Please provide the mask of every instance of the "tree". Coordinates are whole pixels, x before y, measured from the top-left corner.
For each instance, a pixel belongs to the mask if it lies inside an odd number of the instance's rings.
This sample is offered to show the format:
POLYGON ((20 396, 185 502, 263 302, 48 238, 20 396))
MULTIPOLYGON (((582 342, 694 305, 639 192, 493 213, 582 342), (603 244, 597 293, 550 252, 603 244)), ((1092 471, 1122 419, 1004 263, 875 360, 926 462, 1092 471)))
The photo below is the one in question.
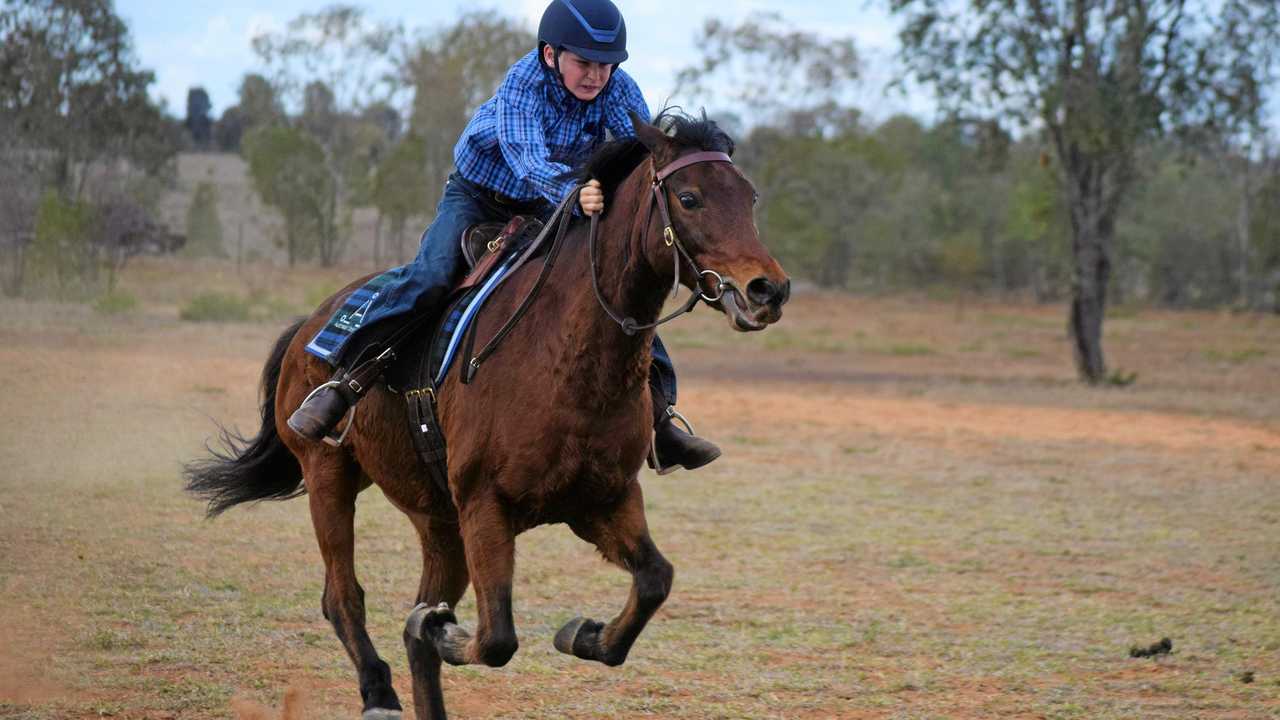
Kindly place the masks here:
POLYGON ((714 18, 706 21, 694 43, 703 53, 699 62, 678 72, 675 96, 695 100, 699 106, 744 110, 767 121, 775 121, 798 110, 845 104, 846 96, 859 74, 860 61, 853 40, 846 38, 825 39, 815 33, 800 31, 788 26, 778 13, 755 13, 736 26, 714 18))
POLYGON ((212 121, 209 114, 212 108, 208 93, 201 87, 193 87, 188 90, 186 117, 184 125, 191 138, 194 145, 200 149, 206 149, 210 144, 212 137, 212 121))
POLYGON ((886 1, 891 10, 904 18, 900 56, 909 75, 935 90, 949 112, 988 117, 1045 133, 1051 146, 1072 233, 1073 293, 1069 323, 1078 373, 1086 382, 1097 383, 1107 378, 1102 336, 1116 217, 1136 179, 1135 152, 1147 139, 1162 132, 1198 127, 1226 131, 1259 121, 1264 97, 1275 74, 1276 47, 1280 46, 1280 5, 1271 0, 1225 0, 1190 4, 1181 0, 897 0, 886 1))
POLYGON ((13 141, 26 148, 47 153, 55 185, 66 198, 79 198, 87 175, 84 169, 94 161, 125 157, 150 174, 167 165, 177 150, 176 128, 148 98, 147 87, 155 80, 151 72, 136 68, 126 24, 114 13, 111 0, 4 0, 0 14, 0 125, 15 129, 13 141))
POLYGON ((316 13, 303 14, 291 21, 285 33, 260 35, 253 39, 253 49, 269 69, 272 85, 283 96, 301 100, 304 111, 298 126, 320 151, 325 181, 308 180, 314 188, 323 187, 328 196, 316 199, 314 204, 325 216, 315 222, 316 245, 321 263, 327 267, 338 261, 348 239, 341 228, 348 225, 351 209, 367 199, 373 166, 386 144, 384 129, 363 119, 365 109, 383 102, 392 89, 385 64, 401 30, 395 26, 371 23, 360 8, 336 4, 316 13))
MULTIPOLYGON (((377 167, 373 181, 372 200, 379 213, 379 222, 385 216, 390 222, 390 235, 392 239, 392 256, 395 262, 405 261, 403 243, 406 223, 410 217, 425 215, 430 209, 431 184, 426 176, 427 160, 427 144, 420 137, 411 133, 389 151, 377 167)), ((375 256, 375 262, 381 259, 375 256)))
POLYGON ((281 213, 285 227, 285 244, 289 265, 310 257, 319 246, 319 238, 336 235, 336 230, 328 226, 334 219, 333 205, 336 201, 323 147, 302 130, 284 127, 269 127, 255 130, 245 138, 244 149, 254 187, 263 201, 281 213))
POLYGON ((442 29, 404 48, 396 62, 401 82, 414 88, 410 125, 411 129, 425 144, 425 177, 433 187, 442 185, 453 163, 453 147, 474 110, 491 96, 513 62, 536 46, 536 37, 518 22, 489 13, 471 13, 462 16, 454 25, 442 29))
POLYGON ((218 211, 218 195, 216 186, 208 182, 201 182, 197 186, 186 217, 187 239, 183 252, 196 257, 226 257, 227 253, 223 245, 223 229, 218 211))

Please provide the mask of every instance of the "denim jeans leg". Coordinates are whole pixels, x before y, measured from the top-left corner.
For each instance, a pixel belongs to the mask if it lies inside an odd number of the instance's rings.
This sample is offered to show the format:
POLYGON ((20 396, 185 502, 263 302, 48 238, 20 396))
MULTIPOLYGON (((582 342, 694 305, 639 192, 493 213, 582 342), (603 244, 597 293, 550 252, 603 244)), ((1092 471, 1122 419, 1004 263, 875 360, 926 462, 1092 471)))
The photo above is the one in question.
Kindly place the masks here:
POLYGON ((652 359, 649 377, 649 382, 667 401, 669 405, 675 405, 677 400, 677 383, 675 371, 671 358, 660 338, 655 334, 651 345, 652 359))

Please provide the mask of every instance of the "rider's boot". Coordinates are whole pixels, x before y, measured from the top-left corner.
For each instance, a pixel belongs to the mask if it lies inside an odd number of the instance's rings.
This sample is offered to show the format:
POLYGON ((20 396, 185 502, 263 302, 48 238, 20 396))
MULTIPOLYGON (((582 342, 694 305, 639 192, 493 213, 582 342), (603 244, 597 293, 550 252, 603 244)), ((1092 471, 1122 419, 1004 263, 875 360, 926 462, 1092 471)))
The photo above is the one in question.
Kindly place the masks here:
POLYGON ((692 428, 657 389, 651 387, 654 411, 654 438, 648 463, 661 476, 681 468, 691 470, 701 467, 721 456, 721 449, 713 443, 692 434, 692 428), (676 426, 676 418, 686 426, 688 432, 676 426))
POLYGON ((338 423, 378 379, 382 372, 395 356, 390 345, 377 349, 372 357, 357 364, 350 371, 340 366, 331 379, 319 386, 309 394, 302 404, 288 419, 287 425, 298 434, 312 440, 325 440, 338 423))

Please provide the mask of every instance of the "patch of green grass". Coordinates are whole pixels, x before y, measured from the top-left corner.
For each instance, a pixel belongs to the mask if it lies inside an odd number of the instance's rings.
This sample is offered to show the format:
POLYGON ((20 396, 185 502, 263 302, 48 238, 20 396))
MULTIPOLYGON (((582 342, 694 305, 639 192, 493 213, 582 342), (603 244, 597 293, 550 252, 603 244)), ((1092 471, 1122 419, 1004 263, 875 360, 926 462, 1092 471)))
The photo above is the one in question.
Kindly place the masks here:
POLYGON ((180 310, 179 316, 183 320, 193 322, 244 322, 250 320, 251 304, 241 297, 219 292, 208 292, 196 296, 180 310))
POLYGON ((1204 358, 1212 362, 1223 362, 1235 365, 1266 357, 1267 352, 1264 348, 1250 347, 1231 351, 1223 351, 1216 349, 1211 349, 1204 351, 1204 358))
POLYGON ((1132 385, 1137 381, 1139 374, 1135 371, 1127 371, 1121 368, 1117 368, 1109 372, 1105 380, 1105 384, 1115 387, 1127 387, 1132 385))
POLYGON ((1107 307, 1105 314, 1106 319, 1131 319, 1137 317, 1143 308, 1139 305, 1133 304, 1127 304, 1123 305, 1112 305, 1107 307))
POLYGON ((847 338, 835 335, 830 328, 822 327, 804 333, 792 331, 782 328, 771 328, 764 336, 763 344, 766 349, 775 350, 789 350, 824 353, 840 353, 849 351, 854 346, 847 338))
POLYGON ((1037 350, 1026 348, 1010 348, 1004 351, 1005 356, 1011 359, 1023 359, 1036 358, 1041 356, 1041 353, 1037 350))
POLYGON ((139 303, 135 296, 127 292, 117 290, 103 295, 96 300, 93 305, 95 312, 106 315, 122 315, 132 312, 137 309, 139 303))

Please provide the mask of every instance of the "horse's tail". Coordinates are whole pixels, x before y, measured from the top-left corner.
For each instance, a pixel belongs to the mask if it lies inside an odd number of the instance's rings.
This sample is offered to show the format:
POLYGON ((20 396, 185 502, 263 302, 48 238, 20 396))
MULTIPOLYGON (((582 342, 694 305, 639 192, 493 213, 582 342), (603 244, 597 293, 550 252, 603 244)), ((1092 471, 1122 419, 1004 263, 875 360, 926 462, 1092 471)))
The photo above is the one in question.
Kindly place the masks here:
POLYGON ((261 407, 262 425, 257 436, 247 439, 237 433, 219 425, 222 449, 208 447, 211 457, 187 464, 184 469, 187 491, 208 502, 207 516, 212 517, 239 503, 266 500, 286 500, 303 494, 301 465, 281 440, 276 429, 275 402, 278 383, 285 354, 292 340, 306 318, 295 323, 280 336, 264 367, 261 381, 263 398, 261 407))

